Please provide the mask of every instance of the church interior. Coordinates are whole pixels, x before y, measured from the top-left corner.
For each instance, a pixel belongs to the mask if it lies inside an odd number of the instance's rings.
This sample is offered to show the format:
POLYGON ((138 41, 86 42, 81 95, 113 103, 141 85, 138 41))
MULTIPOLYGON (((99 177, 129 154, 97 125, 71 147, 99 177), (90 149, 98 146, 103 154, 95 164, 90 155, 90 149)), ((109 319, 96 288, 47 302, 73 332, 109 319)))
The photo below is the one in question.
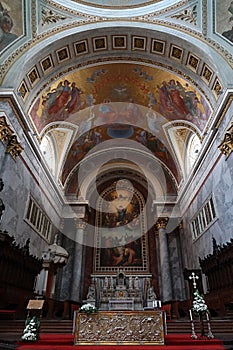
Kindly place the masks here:
POLYGON ((0 290, 0 319, 26 320, 29 300, 43 301, 40 318, 72 320, 84 304, 88 303, 101 313, 123 311, 139 314, 162 311, 167 321, 189 319, 194 291, 198 290, 204 296, 211 318, 233 319, 233 154, 233 4, 230 0, 57 0, 0 0, 0 290))

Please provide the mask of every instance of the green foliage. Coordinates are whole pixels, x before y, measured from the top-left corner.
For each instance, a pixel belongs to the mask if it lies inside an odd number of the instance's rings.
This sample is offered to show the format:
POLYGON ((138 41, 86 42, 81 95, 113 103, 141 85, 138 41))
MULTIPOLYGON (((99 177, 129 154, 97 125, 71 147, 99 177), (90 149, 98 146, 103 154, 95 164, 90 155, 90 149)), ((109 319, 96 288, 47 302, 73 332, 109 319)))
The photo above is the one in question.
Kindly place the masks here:
POLYGON ((90 303, 86 303, 88 304, 84 304, 80 309, 79 312, 88 314, 92 313, 96 313, 97 312, 97 308, 91 304, 90 303))
POLYGON ((201 295, 197 289, 196 289, 194 293, 193 294, 193 305, 192 309, 194 312, 195 313, 199 315, 204 313, 208 312, 208 308, 205 302, 203 295, 201 295))
POLYGON ((37 341, 39 338, 39 331, 40 323, 39 319, 35 316, 32 317, 27 319, 25 323, 25 327, 23 331, 23 334, 21 338, 24 341, 37 341))

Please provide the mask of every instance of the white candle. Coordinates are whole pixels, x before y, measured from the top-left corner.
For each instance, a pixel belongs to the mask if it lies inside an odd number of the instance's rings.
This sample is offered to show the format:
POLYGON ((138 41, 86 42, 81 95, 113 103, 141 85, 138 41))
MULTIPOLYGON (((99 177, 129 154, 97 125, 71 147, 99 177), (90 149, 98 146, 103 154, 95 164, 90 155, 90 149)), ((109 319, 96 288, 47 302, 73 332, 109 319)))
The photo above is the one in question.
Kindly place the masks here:
POLYGON ((209 316, 207 311, 206 316, 207 321, 209 321, 209 316))
POLYGON ((192 316, 192 312, 190 308, 189 312, 190 314, 190 320, 192 321, 193 320, 192 316))

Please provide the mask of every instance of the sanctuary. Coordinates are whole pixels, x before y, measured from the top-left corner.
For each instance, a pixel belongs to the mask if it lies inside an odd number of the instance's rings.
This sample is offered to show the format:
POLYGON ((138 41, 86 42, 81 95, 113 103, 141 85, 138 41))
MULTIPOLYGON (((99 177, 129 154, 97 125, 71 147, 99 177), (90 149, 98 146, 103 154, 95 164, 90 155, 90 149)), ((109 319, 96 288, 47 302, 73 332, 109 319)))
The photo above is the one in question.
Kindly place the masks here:
POLYGON ((197 288, 204 296, 212 315, 224 318, 232 307, 233 283, 233 250, 232 233, 233 211, 233 117, 233 31, 231 27, 233 8, 232 0, 4 0, 0 0, 0 246, 0 307, 2 317, 25 318, 25 309, 30 299, 44 299, 43 317, 73 319, 73 315, 83 304, 90 303, 99 311, 95 314, 76 313, 76 343, 85 342, 85 335, 89 335, 93 342, 134 342, 163 343, 164 323, 165 315, 162 310, 167 306, 169 318, 188 318, 194 290, 190 276, 195 272, 197 288))
POLYGON ((126 275, 123 269, 120 269, 116 275, 92 275, 91 283, 88 289, 87 298, 84 302, 88 303, 96 307, 97 312, 95 314, 79 313, 75 314, 75 345, 90 344, 137 344, 164 345, 164 323, 166 318, 161 310, 161 301, 157 300, 154 288, 151 284, 151 275, 126 275))

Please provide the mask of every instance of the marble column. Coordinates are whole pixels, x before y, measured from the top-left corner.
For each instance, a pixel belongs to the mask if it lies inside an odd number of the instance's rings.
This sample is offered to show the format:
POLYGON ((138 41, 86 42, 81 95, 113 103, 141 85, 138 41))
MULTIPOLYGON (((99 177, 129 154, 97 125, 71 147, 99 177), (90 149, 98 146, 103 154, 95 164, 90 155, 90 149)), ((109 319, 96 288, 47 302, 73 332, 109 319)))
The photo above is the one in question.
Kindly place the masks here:
POLYGON ((188 299, 188 290, 187 290, 184 278, 184 273, 183 275, 184 267, 187 266, 188 266, 187 256, 185 253, 185 259, 182 252, 186 250, 185 247, 181 242, 184 242, 184 226, 183 221, 181 221, 178 228, 179 230, 179 239, 178 237, 179 242, 180 260, 180 273, 181 279, 182 295, 181 299, 188 299))
POLYGON ((73 268, 72 275, 71 288, 70 299, 77 302, 81 302, 81 292, 80 294, 81 288, 82 269, 83 261, 83 247, 84 249, 83 240, 84 231, 86 226, 86 222, 85 221, 78 218, 76 219, 75 220, 76 232, 74 244, 73 268))
POLYGON ((158 230, 159 244, 160 265, 161 269, 162 297, 162 301, 164 302, 173 300, 172 299, 172 290, 171 275, 169 263, 169 256, 168 243, 167 238, 166 227, 168 220, 168 218, 159 218, 156 224, 157 230, 158 230))

